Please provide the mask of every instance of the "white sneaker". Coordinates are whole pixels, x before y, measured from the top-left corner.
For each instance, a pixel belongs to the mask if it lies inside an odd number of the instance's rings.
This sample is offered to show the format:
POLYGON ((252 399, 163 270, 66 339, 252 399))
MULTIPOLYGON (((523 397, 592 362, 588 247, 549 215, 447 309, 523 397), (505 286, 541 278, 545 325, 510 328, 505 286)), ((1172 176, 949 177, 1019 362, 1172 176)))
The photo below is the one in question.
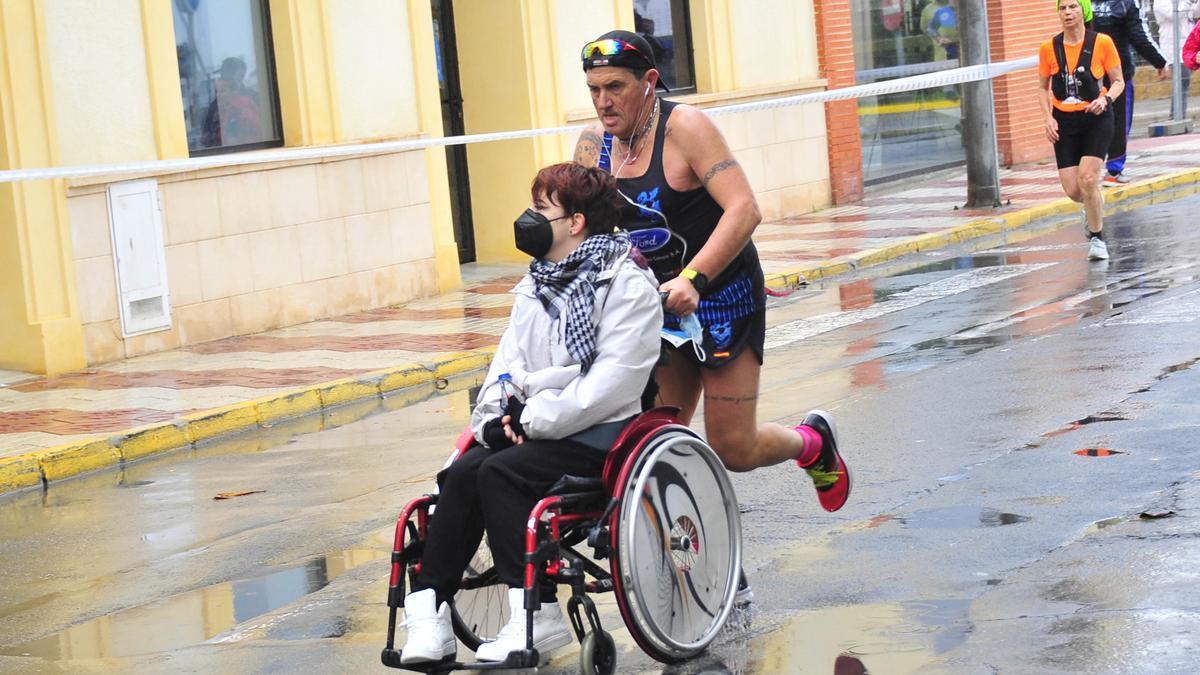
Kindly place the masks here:
POLYGON ((439 661, 457 656, 457 644, 452 627, 448 604, 444 602, 435 611, 436 595, 435 589, 425 589, 406 596, 404 603, 405 613, 404 625, 408 638, 402 650, 401 664, 410 664, 439 661))
POLYGON ((1091 260, 1105 260, 1109 259, 1109 255, 1106 244, 1100 237, 1092 237, 1088 253, 1088 258, 1091 260))
MULTIPOLYGON (((509 588, 508 595, 510 610, 510 620, 499 632, 495 640, 482 644, 475 653, 476 659, 480 661, 504 661, 510 652, 525 649, 526 643, 526 613, 524 607, 524 588, 509 588)), ((572 642, 572 632, 563 615, 561 608, 557 602, 543 603, 540 609, 533 613, 533 646, 538 652, 543 661, 550 652, 568 645, 572 642)))

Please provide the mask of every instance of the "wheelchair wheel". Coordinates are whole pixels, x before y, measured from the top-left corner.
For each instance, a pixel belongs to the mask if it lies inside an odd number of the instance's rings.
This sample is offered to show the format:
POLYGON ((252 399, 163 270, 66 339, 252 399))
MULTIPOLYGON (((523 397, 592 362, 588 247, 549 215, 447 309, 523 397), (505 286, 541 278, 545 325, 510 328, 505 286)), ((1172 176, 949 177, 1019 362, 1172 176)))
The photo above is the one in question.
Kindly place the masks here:
POLYGON ((616 486, 619 505, 610 528, 614 553, 611 561, 616 597, 624 621, 635 641, 652 657, 667 664, 690 658, 705 649, 720 633, 732 609, 741 563, 741 530, 734 490, 721 461, 699 437, 685 427, 670 424, 649 435, 626 461, 616 486))
POLYGON ((451 609, 451 617, 455 635, 470 650, 476 650, 484 642, 495 638, 509 618, 507 586, 501 582, 496 575, 491 552, 485 535, 465 572, 461 588, 455 596, 451 609))
POLYGON ((615 673, 616 659, 616 646, 610 634, 602 630, 593 630, 585 635, 581 642, 580 661, 580 672, 585 675, 611 675, 615 673))

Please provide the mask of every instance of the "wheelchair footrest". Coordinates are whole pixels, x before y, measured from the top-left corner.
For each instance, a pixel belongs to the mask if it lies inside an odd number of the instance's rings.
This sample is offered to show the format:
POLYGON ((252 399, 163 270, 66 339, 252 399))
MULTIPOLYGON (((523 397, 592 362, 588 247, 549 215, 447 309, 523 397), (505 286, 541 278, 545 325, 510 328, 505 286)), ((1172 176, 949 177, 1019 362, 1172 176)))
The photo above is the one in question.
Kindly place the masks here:
POLYGON ((461 662, 451 659, 441 661, 406 664, 401 663, 401 650, 391 649, 383 649, 381 656, 381 662, 386 666, 399 669, 438 675, 461 670, 501 670, 538 668, 540 656, 536 649, 530 650, 522 650, 510 652, 507 658, 502 661, 461 662))

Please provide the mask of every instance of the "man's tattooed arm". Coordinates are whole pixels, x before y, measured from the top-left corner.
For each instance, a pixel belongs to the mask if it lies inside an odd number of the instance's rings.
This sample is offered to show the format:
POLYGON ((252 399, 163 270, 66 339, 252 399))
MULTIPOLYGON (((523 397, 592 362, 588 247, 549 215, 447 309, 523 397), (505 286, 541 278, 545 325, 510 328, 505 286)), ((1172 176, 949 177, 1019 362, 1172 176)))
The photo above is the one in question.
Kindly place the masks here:
POLYGON ((577 143, 574 156, 574 161, 585 166, 594 167, 599 166, 599 159, 601 148, 603 142, 601 138, 597 133, 590 129, 585 129, 582 133, 577 143))
POLYGON ((731 158, 714 164, 706 173, 701 180, 702 184, 707 186, 712 179, 719 173, 727 169, 738 165, 737 161, 731 158))

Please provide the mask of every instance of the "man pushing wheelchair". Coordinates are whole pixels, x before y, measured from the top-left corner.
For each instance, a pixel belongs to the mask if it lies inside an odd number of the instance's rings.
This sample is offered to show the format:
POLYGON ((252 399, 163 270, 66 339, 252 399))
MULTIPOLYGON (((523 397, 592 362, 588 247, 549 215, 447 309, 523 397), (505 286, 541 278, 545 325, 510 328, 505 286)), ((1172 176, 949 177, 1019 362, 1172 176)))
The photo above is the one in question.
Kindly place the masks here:
MULTIPOLYGON (((582 662, 605 661, 595 672, 612 672, 615 653, 585 592, 614 592, 620 613, 636 642, 653 657, 670 663, 688 658, 707 647, 733 607, 741 565, 741 530, 733 489, 720 458, 700 437, 680 423, 675 408, 644 413, 647 387, 660 356, 663 312, 658 280, 619 223, 622 202, 615 178, 605 170, 569 162, 546 167, 537 174, 531 188, 532 205, 513 222, 517 247, 533 258, 527 275, 515 286, 512 315, 481 389, 471 420, 473 443, 438 475, 439 494, 410 503, 398 522, 389 605, 392 611, 385 664, 440 672, 458 667, 454 595, 464 589, 464 575, 486 532, 496 581, 507 587, 508 620, 493 639, 478 645, 475 668, 506 666, 512 656, 536 660, 572 642, 572 628, 583 643, 582 662), (573 555, 564 575, 558 556, 569 547, 556 519, 588 529, 587 542, 611 562, 611 575, 573 555), (547 510, 564 479, 601 496, 600 508, 563 517, 564 510, 547 510), (407 640, 397 659, 392 647, 395 611, 403 594, 402 566, 409 570, 412 590, 403 600, 407 640), (572 585, 569 626, 556 598, 556 581, 572 585), (552 534, 543 547, 539 534, 545 514, 550 513, 552 534), (576 563, 597 581, 586 585, 576 563), (586 630, 578 607, 583 606, 592 631, 586 630), (406 547, 409 533, 419 542, 406 547), (436 502, 436 518, 427 510, 436 502)), ((837 448, 828 414, 815 411, 821 425, 801 427, 821 450, 837 448)), ((574 494, 574 504, 596 504, 588 495, 574 494)))

